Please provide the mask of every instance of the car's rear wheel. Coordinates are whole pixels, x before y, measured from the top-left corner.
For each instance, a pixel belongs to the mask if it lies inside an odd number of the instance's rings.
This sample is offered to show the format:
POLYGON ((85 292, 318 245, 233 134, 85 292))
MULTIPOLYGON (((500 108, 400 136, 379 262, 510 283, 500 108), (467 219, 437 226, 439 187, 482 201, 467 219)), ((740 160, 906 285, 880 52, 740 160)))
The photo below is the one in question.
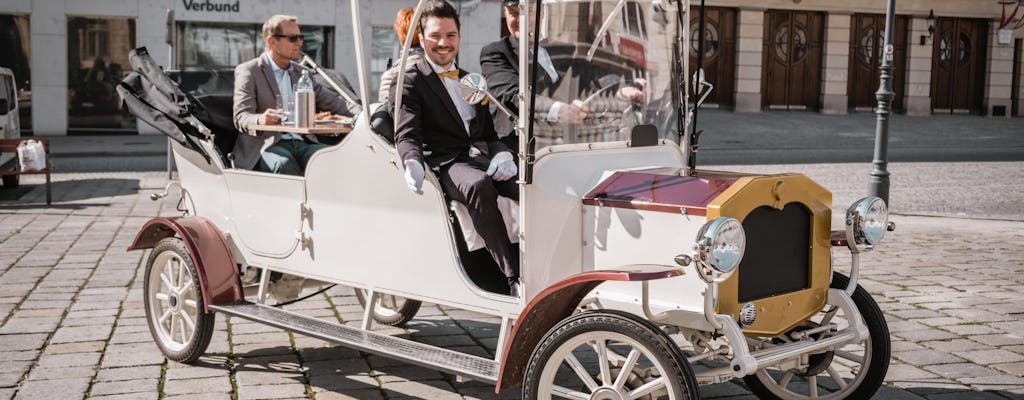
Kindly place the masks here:
POLYGON ((150 331, 159 348, 168 359, 183 363, 195 362, 206 351, 212 335, 215 318, 214 313, 206 313, 200 287, 198 273, 193 260, 180 239, 171 237, 163 239, 153 248, 146 267, 144 293, 145 310, 150 331))
MULTIPOLYGON (((861 342, 848 344, 840 349, 810 356, 808 364, 805 368, 783 370, 776 368, 766 368, 744 378, 751 391, 761 399, 780 399, 791 400, 814 399, 830 400, 847 399, 869 399, 882 384, 889 365, 891 346, 888 330, 884 315, 869 293, 859 285, 851 297, 869 330, 869 336, 861 342)), ((841 309, 829 307, 822 311, 811 321, 794 330, 804 330, 833 323, 838 324, 838 331, 849 325, 841 309)), ((849 277, 839 273, 834 273, 831 288, 845 288, 849 282, 849 277)))
MULTIPOLYGON (((380 324, 392 326, 402 326, 413 319, 421 306, 421 301, 413 300, 398 296, 376 293, 374 297, 372 315, 373 320, 380 324)), ((356 289, 355 292, 360 305, 365 308, 367 304, 368 291, 361 289, 356 289)))
POLYGON ((563 321, 550 330, 534 351, 529 363, 524 384, 523 398, 532 400, 560 398, 579 399, 654 399, 689 400, 698 398, 696 378, 690 365, 679 349, 664 332, 649 322, 627 313, 603 310, 578 314, 563 321))

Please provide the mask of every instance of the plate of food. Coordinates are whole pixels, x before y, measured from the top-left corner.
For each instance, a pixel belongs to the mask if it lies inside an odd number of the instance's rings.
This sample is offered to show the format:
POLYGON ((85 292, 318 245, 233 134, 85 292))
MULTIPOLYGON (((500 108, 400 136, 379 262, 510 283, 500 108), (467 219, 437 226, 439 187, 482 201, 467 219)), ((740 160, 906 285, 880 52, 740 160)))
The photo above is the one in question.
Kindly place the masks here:
POLYGON ((351 121, 349 118, 339 115, 334 114, 329 111, 314 114, 315 124, 347 124, 351 121))

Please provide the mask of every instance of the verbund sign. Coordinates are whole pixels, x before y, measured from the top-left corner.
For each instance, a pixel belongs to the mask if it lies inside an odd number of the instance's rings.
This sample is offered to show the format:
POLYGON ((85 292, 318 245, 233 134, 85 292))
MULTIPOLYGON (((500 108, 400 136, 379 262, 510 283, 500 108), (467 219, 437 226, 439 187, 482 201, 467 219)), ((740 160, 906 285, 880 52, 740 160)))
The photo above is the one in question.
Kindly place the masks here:
POLYGON ((237 0, 233 3, 212 3, 208 0, 199 1, 197 0, 181 0, 186 10, 193 11, 225 12, 239 12, 240 10, 239 0, 237 0))

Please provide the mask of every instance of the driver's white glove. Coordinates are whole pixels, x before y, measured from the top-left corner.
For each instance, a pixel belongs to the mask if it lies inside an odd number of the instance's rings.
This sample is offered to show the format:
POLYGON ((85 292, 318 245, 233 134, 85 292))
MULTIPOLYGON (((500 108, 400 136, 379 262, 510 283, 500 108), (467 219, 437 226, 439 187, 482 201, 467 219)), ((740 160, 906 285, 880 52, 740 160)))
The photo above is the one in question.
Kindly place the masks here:
POLYGON ((505 181, 517 175, 518 171, 514 161, 513 155, 509 152, 505 151, 497 154, 492 158, 489 166, 486 172, 489 175, 496 181, 505 181))
POLYGON ((422 186, 424 178, 424 170, 423 166, 419 161, 413 160, 407 160, 404 162, 405 166, 405 172, 404 177, 407 185, 411 191, 417 194, 422 194, 422 186))

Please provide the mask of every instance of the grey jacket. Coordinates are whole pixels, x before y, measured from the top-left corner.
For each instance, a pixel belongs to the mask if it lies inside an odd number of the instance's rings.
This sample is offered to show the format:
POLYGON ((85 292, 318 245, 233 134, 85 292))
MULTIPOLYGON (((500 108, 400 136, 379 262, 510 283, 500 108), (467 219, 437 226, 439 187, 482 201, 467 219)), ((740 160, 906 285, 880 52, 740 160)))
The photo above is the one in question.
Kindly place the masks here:
MULTIPOLYGON (((279 132, 257 131, 250 131, 247 126, 257 124, 258 118, 266 109, 276 106, 275 96, 280 93, 270 63, 265 53, 254 59, 238 65, 235 69, 233 101, 233 119, 235 127, 240 133, 232 151, 236 168, 252 169, 257 163, 263 150, 277 142, 281 136, 279 132)), ((347 116, 354 115, 345 100, 313 81, 316 98, 316 111, 330 111, 335 114, 347 116)), ((290 72, 293 88, 305 68, 292 61, 290 72)), ((316 141, 315 136, 309 135, 311 141, 316 141)))

